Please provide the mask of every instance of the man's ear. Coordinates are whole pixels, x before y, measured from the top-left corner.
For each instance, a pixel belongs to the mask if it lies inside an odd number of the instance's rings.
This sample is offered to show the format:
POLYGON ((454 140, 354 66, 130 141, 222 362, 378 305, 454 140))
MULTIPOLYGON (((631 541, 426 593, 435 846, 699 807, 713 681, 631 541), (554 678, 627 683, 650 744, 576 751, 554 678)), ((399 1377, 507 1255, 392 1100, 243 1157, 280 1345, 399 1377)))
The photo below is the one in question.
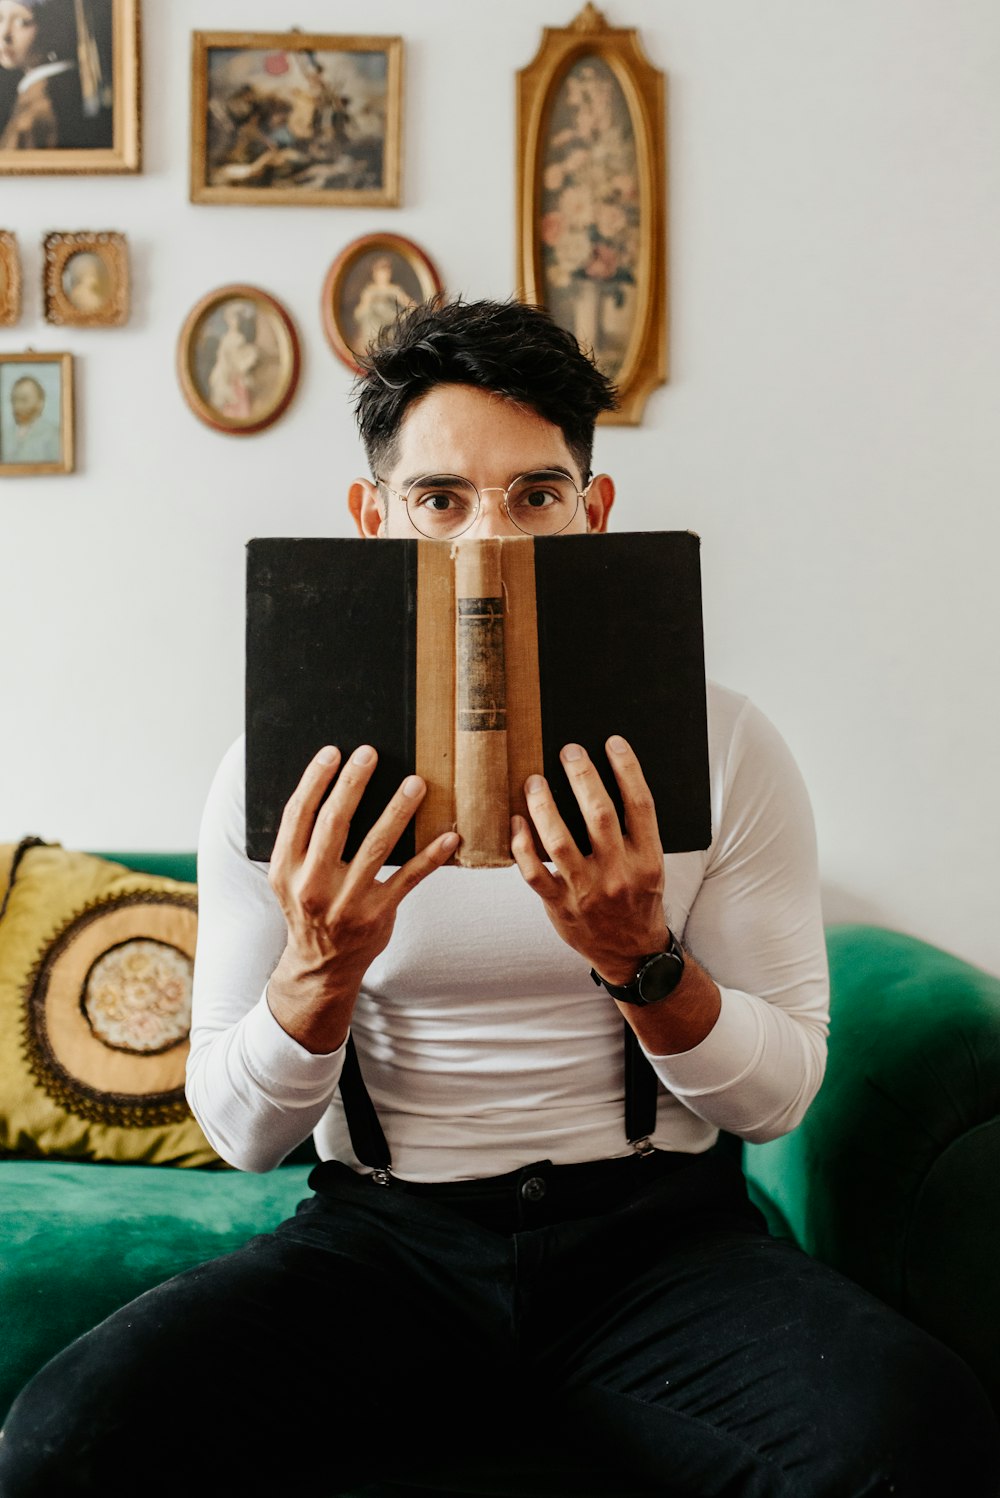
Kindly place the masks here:
POLYGON ((588 532, 602 533, 607 530, 609 517, 615 498, 615 489, 613 481, 608 474, 595 475, 588 490, 586 500, 588 532))
POLYGON ((348 494, 348 505, 359 535, 363 538, 372 538, 384 535, 384 516, 381 500, 377 486, 367 479, 356 479, 350 486, 348 494))

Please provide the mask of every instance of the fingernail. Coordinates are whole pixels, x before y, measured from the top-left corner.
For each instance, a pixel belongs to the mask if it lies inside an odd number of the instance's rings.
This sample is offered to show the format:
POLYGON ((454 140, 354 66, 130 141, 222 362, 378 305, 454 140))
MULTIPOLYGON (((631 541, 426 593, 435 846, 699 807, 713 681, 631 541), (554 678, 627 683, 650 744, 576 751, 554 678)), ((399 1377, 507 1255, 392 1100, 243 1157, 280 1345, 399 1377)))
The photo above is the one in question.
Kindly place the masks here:
POLYGON ((443 850, 450 853, 457 847, 460 841, 460 836, 455 832, 448 832, 442 839, 441 846, 443 850))
POLYGON ((624 738, 618 735, 612 735, 608 741, 608 747, 610 751, 619 754, 627 752, 630 747, 624 738))
POLYGON ((422 793, 424 786, 424 782, 418 775, 411 775, 404 780, 402 788, 404 795, 412 799, 422 793))
POLYGON ((338 750, 333 746, 327 746, 320 750, 316 757, 318 762, 322 764, 331 764, 338 758, 338 750))
POLYGON ((537 774, 529 777, 526 783, 526 791, 530 794, 544 791, 546 782, 543 777, 537 774))
POLYGON ((375 750, 370 746, 366 745, 362 745, 353 754, 352 759, 355 764, 362 765, 367 765, 371 763, 375 757, 375 750))
POLYGON ((567 761, 575 761, 583 757, 583 749, 578 744, 567 744, 563 750, 563 758, 567 761))

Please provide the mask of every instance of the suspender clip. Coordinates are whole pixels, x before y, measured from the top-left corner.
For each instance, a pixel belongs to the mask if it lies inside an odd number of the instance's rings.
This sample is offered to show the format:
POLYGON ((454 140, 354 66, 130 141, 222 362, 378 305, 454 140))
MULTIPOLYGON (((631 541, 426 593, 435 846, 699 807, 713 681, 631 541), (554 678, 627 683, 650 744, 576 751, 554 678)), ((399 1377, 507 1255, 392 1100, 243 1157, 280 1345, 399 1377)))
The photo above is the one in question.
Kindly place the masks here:
POLYGON ((647 1136, 639 1139, 630 1141, 633 1149, 636 1154, 642 1157, 650 1155, 655 1153, 655 1147, 647 1136))
POLYGON ((371 1174, 371 1179, 374 1184, 381 1186, 389 1186, 391 1183, 391 1175, 388 1169, 374 1169, 371 1174))

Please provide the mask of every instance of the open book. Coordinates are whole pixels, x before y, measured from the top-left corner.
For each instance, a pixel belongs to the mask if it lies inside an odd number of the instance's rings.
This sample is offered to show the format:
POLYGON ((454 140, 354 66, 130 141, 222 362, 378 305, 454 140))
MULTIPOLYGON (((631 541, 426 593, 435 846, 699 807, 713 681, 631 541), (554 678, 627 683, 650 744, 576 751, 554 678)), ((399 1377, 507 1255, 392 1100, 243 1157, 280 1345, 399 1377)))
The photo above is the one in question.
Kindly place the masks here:
POLYGON ((711 838, 705 684, 698 538, 687 531, 443 541, 259 538, 248 544, 246 697, 247 853, 252 860, 269 860, 284 806, 311 757, 326 743, 337 744, 345 758, 363 741, 379 750, 379 763, 353 820, 345 857, 350 858, 407 773, 424 776, 429 791, 388 862, 399 863, 453 826, 463 835, 453 862, 474 868, 510 864, 510 815, 526 809, 522 785, 532 772, 543 772, 578 846, 590 851, 585 826, 558 757, 566 742, 580 742, 594 760, 621 814, 620 796, 603 747, 611 733, 624 734, 636 752, 654 797, 664 852, 707 848, 711 838))

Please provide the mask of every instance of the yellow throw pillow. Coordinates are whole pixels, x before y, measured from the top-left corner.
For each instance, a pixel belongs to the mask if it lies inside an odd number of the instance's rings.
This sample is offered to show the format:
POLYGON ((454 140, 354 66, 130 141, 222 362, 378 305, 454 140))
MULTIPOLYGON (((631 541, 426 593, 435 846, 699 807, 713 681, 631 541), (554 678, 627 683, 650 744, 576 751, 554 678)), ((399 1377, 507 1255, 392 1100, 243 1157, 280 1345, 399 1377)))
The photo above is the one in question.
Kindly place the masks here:
POLYGON ((138 873, 105 859, 28 839, 15 847, 0 847, 0 1155, 198 1166, 218 1161, 183 1099, 197 915, 195 885, 138 873))

